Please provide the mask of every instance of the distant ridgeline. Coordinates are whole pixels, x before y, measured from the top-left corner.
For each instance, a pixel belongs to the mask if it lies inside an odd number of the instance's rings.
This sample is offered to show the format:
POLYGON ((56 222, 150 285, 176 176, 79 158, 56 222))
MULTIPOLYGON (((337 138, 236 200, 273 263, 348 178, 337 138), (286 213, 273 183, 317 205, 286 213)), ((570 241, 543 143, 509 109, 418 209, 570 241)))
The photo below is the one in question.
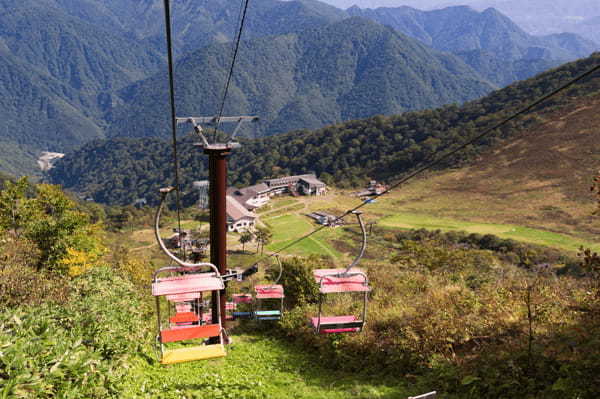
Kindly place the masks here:
MULTIPOLYGON (((244 139, 242 147, 234 152, 230 158, 230 184, 249 184, 269 177, 313 171, 324 181, 341 185, 363 184, 365 178, 390 179, 412 169, 420 163, 429 159, 433 153, 457 145, 576 76, 600 63, 600 53, 588 58, 573 62, 497 91, 482 99, 460 106, 447 106, 434 110, 412 112, 390 117, 380 116, 346 122, 313 131, 300 130, 280 135, 253 140, 244 139)), ((59 160, 49 174, 49 179, 99 202, 115 204, 130 204, 138 198, 145 198, 151 203, 156 203, 158 188, 173 182, 173 171, 169 143, 155 138, 139 139, 120 139, 93 142, 59 160)), ((538 123, 540 111, 549 111, 569 103, 572 98, 598 93, 600 89, 600 77, 597 73, 537 108, 538 113, 521 119, 468 149, 443 167, 470 160, 501 138, 508 138, 523 128, 538 123)), ((193 201, 192 181, 204 178, 207 173, 205 156, 191 146, 191 138, 182 139, 180 150, 184 189, 188 194, 188 205, 193 201)))
POLYGON ((528 34, 507 17, 492 7, 480 12, 466 6, 458 6, 429 11, 423 11, 408 7, 364 9, 353 6, 346 11, 350 15, 364 17, 393 28, 428 45, 435 49, 453 53, 491 82, 499 86, 504 86, 518 80, 525 79, 550 68, 575 59, 589 56, 594 50, 600 50, 600 45, 575 34, 569 33, 554 34, 545 36, 535 36, 528 34))
MULTIPOLYGON (((456 56, 435 50, 394 30, 363 18, 355 17, 298 33, 246 41, 241 45, 225 109, 226 114, 241 115, 248 114, 261 116, 260 122, 244 128, 244 134, 253 138, 287 132, 296 129, 316 129, 334 123, 381 114, 390 115, 413 110, 432 108, 451 103, 463 103, 489 93, 494 87, 456 56)), ((176 98, 178 115, 195 115, 202 110, 212 116, 219 108, 230 61, 231 43, 212 45, 182 57, 176 64, 176 98)), ((123 91, 124 104, 113 109, 109 116, 108 136, 115 137, 169 136, 168 87, 165 74, 158 74, 123 91)))
MULTIPOLYGON (((302 129, 316 129, 330 124, 381 114, 387 115, 473 100, 508 82, 530 76, 558 63, 588 54, 593 45, 573 34, 539 38, 527 35, 505 17, 491 9, 481 14, 462 6, 427 13, 408 8, 344 11, 315 0, 290 1, 262 0, 250 5, 239 59, 225 112, 259 114, 263 121, 246 132, 251 138, 302 129)), ((66 153, 89 141, 111 137, 167 137, 169 131, 162 6, 161 0, 0 0, 0 118, 0 169, 16 175, 39 173, 35 162, 42 151, 66 153)), ((228 0, 181 0, 173 3, 173 30, 177 59, 177 108, 183 114, 213 114, 217 111, 231 55, 231 39, 235 36, 239 14, 239 4, 228 0)))

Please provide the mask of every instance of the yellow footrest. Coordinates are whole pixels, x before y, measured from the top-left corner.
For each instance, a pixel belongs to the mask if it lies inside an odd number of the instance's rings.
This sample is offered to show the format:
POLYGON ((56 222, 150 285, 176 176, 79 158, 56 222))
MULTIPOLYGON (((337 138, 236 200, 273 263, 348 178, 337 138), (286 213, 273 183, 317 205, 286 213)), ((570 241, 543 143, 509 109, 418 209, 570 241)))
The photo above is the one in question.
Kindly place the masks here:
POLYGON ((214 344, 212 345, 208 345, 186 348, 182 348, 170 350, 166 350, 163 354, 161 361, 162 364, 172 364, 176 363, 200 360, 222 357, 226 356, 226 352, 224 346, 221 344, 214 344))

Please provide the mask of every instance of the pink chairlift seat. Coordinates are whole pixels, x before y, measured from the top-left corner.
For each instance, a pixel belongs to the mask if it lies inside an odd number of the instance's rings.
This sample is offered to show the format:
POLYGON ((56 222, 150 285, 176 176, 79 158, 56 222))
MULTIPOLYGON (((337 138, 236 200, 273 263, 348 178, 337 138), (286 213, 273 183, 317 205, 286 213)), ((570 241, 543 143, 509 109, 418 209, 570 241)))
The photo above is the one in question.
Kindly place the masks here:
MULTIPOLYGON (((365 278, 361 275, 352 275, 348 277, 335 277, 330 275, 344 273, 346 269, 317 269, 313 271, 313 275, 317 284, 320 284, 322 279, 322 284, 320 287, 320 292, 324 294, 332 293, 351 292, 367 292, 371 289, 365 284, 365 278)), ((365 273, 360 269, 352 269, 350 273, 359 272, 365 273)))
POLYGON ((284 298, 284 290, 282 285, 255 285, 256 297, 258 299, 279 299, 284 298))
POLYGON ((160 278, 152 284, 152 293, 154 296, 185 294, 197 292, 212 291, 220 290, 224 289, 223 281, 212 273, 205 273, 201 274, 191 274, 173 277, 160 278))
MULTIPOLYGON (((321 324, 320 333, 324 334, 329 333, 338 333, 353 332, 357 332, 361 329, 358 327, 350 327, 346 328, 342 327, 330 328, 326 328, 326 324, 342 324, 347 323, 360 322, 361 321, 352 315, 350 316, 335 316, 321 317, 321 324)), ((316 329, 319 323, 319 317, 312 317, 311 320, 312 327, 316 329)))

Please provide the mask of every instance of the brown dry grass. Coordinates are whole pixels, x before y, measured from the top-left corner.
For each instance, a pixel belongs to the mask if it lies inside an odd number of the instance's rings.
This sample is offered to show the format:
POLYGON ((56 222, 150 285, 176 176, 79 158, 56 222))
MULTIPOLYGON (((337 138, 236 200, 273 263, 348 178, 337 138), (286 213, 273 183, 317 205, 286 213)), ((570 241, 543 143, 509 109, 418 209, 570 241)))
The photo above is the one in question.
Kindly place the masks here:
POLYGON ((600 167, 600 135, 596 127, 600 124, 600 94, 580 99, 567 107, 547 113, 543 124, 527 131, 485 153, 473 165, 432 175, 408 185, 393 195, 397 209, 409 210, 470 221, 515 224, 567 234, 594 241, 600 232, 600 221, 590 215, 594 209, 594 199, 589 190, 592 178, 600 167))

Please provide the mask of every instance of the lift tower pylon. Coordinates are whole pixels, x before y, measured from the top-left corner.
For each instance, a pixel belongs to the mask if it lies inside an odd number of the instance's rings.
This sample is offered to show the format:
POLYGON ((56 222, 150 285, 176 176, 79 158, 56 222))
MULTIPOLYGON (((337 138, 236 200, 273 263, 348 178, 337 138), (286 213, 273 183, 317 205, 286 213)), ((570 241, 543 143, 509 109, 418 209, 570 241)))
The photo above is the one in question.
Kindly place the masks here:
MULTIPOLYGON (((242 123, 259 120, 254 116, 236 116, 232 117, 176 117, 177 125, 191 123, 202 142, 194 144, 202 149, 209 157, 209 198, 210 220, 210 262, 217 266, 221 275, 225 275, 227 271, 227 224, 226 201, 227 179, 227 157, 233 149, 239 148, 240 144, 234 141, 236 135, 242 123), (202 125, 212 125, 217 127, 221 123, 237 123, 227 143, 209 143, 203 131, 202 125)), ((211 299, 212 309, 212 323, 218 323, 219 314, 226 315, 226 284, 224 289, 218 297, 214 292, 211 299), (220 307, 220 313, 216 307, 220 307)), ((224 317, 221 323, 224 329, 226 328, 226 321, 224 317)))

